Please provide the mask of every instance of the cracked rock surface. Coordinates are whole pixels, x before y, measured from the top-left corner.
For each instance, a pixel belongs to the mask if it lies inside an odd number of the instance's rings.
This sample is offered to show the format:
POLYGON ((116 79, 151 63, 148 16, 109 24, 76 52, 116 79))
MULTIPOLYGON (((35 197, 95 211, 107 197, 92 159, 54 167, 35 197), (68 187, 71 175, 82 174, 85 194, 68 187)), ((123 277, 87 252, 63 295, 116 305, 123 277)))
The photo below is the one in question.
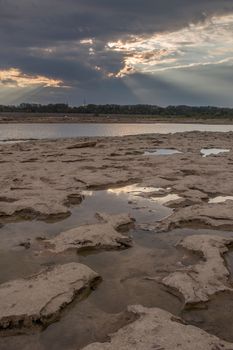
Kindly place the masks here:
MULTIPOLYGON (((232 290, 223 256, 233 242, 233 238, 211 235, 188 236, 180 243, 181 247, 200 256, 200 260, 193 259, 191 264, 179 264, 174 256, 181 253, 170 247, 169 234, 157 232, 187 227, 193 231, 197 228, 233 230, 233 200, 220 203, 208 203, 217 196, 233 197, 233 170, 232 133, 191 132, 162 135, 141 135, 121 137, 85 138, 31 141, 22 143, 0 145, 0 163, 1 167, 0 188, 0 225, 5 236, 10 237, 10 225, 26 224, 20 220, 58 221, 72 215, 70 223, 58 223, 44 236, 44 229, 51 223, 31 222, 18 246, 1 253, 8 273, 12 273, 15 280, 0 285, 0 331, 18 332, 38 326, 45 326, 57 319, 62 309, 74 300, 75 296, 88 292, 100 277, 88 267, 80 264, 80 260, 100 273, 105 280, 98 292, 88 299, 89 311, 83 305, 83 313, 79 314, 74 304, 67 314, 75 314, 75 318, 64 321, 64 316, 56 330, 55 323, 39 335, 31 337, 31 344, 37 341, 38 349, 50 348, 51 344, 63 350, 63 341, 66 336, 70 347, 72 336, 83 338, 77 331, 81 322, 85 334, 89 324, 97 328, 96 335, 91 341, 105 341, 107 332, 100 338, 98 327, 104 329, 105 315, 101 323, 91 319, 94 304, 96 308, 96 320, 100 317, 99 309, 103 306, 108 314, 116 300, 127 298, 128 287, 129 293, 127 305, 145 303, 144 289, 150 288, 152 284, 144 279, 156 273, 166 288, 158 283, 151 287, 153 296, 150 306, 164 307, 164 303, 157 305, 157 296, 167 305, 166 293, 172 299, 171 304, 178 300, 169 290, 183 295, 186 305, 197 306, 219 292, 232 290), (135 236, 135 246, 128 251, 102 252, 95 254, 60 254, 69 250, 94 249, 118 249, 132 246, 132 239, 121 233, 132 221, 128 215, 114 215, 98 214, 99 222, 84 225, 66 230, 79 224, 73 206, 85 201, 88 192, 101 190, 108 191, 136 184, 151 190, 141 196, 155 202, 167 195, 171 200, 162 204, 173 209, 158 222, 155 210, 150 212, 150 221, 143 222, 134 231, 151 228, 152 234, 139 231, 135 236), (32 273, 39 271, 42 265, 53 266, 29 278, 18 279, 23 267, 32 264, 32 273), (230 149, 227 153, 202 157, 200 150, 211 148, 230 149), (181 152, 173 155, 153 155, 153 149, 173 149, 181 152), (111 272, 105 270, 106 261, 116 272, 112 280, 111 272), (92 323, 85 323, 83 315, 90 319, 92 323), (140 294, 141 299, 131 300, 136 294, 140 294), (27 240, 33 233, 36 241, 27 240), (38 253, 38 247, 43 249, 43 254, 38 253), (13 267, 8 269, 9 259, 13 267), (169 251, 174 253, 170 260, 169 251), (34 232, 38 224, 39 232, 34 232)), ((141 306, 133 306, 128 309, 137 320, 121 329, 111 337, 111 342, 90 345, 85 349, 123 349, 127 350, 136 349, 233 350, 233 346, 192 326, 185 325, 178 319, 167 312, 159 309, 147 309, 141 306)), ((142 209, 135 198, 125 196, 125 200, 131 203, 134 213, 142 209)), ((17 348, 17 340, 3 337, 0 344, 12 342, 12 348, 6 345, 6 350, 17 348)), ((218 322, 216 329, 224 328, 228 321, 218 322)), ((22 342, 23 349, 28 341, 26 335, 22 342)), ((100 210, 112 209, 95 207, 94 213, 100 210)), ((216 313, 225 313, 220 306, 216 313)), ((8 281, 7 272, 3 280, 8 281)), ((176 303, 182 308, 180 300, 176 303)), ((77 347, 74 341, 72 349, 77 347)), ((24 225, 19 229, 24 232, 24 225)), ((80 347, 88 343, 88 339, 80 347)))
POLYGON ((229 283, 228 278, 230 274, 225 265, 223 254, 228 251, 228 246, 232 245, 233 241, 233 237, 229 238, 222 237, 215 235, 192 235, 194 236, 189 236, 182 240, 179 244, 182 247, 193 252, 200 254, 202 258, 200 262, 193 266, 188 267, 172 273, 163 279, 162 283, 166 286, 176 290, 183 295, 186 304, 193 304, 208 301, 210 296, 220 292, 226 291, 228 290, 233 291, 232 287, 229 283))
POLYGON ((59 315, 62 309, 73 301, 78 294, 82 294, 87 289, 94 285, 99 278, 98 274, 86 266, 78 263, 67 263, 69 264, 60 265, 44 270, 37 274, 25 279, 14 280, 0 285, 0 331, 8 330, 29 328, 35 326, 43 326, 55 320, 59 315))
POLYGON ((150 350, 154 349, 161 350, 218 350, 233 350, 233 345, 205 332, 193 326, 183 324, 181 319, 175 317, 171 314, 158 308, 147 308, 140 306, 130 306, 127 311, 134 313, 138 319, 134 322, 124 327, 114 334, 110 336, 110 341, 105 343, 93 343, 83 349, 84 350, 150 350))
POLYGON ((191 222, 194 227, 195 222, 197 226, 209 227, 217 229, 231 229, 233 226, 233 218, 232 214, 233 210, 233 200, 228 200, 220 204, 212 204, 204 203, 193 205, 191 205, 180 210, 175 211, 171 216, 163 220, 156 225, 156 228, 160 231, 168 231, 175 228, 190 226, 189 225, 191 222))
POLYGON ((132 246, 132 240, 130 237, 123 235, 116 230, 124 226, 130 225, 133 221, 127 214, 116 215, 98 214, 98 218, 103 221, 100 223, 80 226, 61 233, 53 239, 44 241, 45 244, 51 252, 56 253, 61 253, 68 250, 73 249, 79 250, 85 248, 100 249, 104 249, 123 248, 132 246))
POLYGON ((232 229, 233 225, 231 213, 233 208, 233 201, 219 204, 209 204, 207 200, 217 196, 232 196, 233 180, 233 163, 232 140, 233 133, 190 132, 163 135, 159 134, 118 137, 88 138, 28 141, 24 143, 0 145, 1 178, 0 183, 1 192, 0 197, 0 224, 7 220, 13 220, 19 218, 36 218, 44 220, 48 218, 63 218, 70 215, 70 205, 77 204, 82 201, 82 191, 89 189, 105 189, 135 183, 140 183, 144 186, 151 186, 163 188, 170 188, 172 193, 178 194, 182 198, 170 205, 175 209, 174 215, 160 223, 159 229, 165 230, 199 222, 201 225, 232 229), (144 151, 160 149, 175 149, 183 153, 166 156, 144 155, 144 151), (210 147, 229 149, 229 152, 203 158, 200 152, 202 148, 212 148, 210 147))

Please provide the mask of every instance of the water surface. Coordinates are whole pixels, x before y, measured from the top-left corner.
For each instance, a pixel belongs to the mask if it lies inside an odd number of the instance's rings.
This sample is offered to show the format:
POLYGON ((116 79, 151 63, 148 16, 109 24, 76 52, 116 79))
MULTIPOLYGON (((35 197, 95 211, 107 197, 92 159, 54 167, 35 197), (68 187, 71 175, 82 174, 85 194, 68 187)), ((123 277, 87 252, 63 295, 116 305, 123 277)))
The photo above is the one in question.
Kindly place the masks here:
POLYGON ((152 124, 135 124, 131 123, 117 124, 103 124, 95 123, 79 124, 74 124, 0 124, 0 141, 5 140, 33 139, 54 138, 85 137, 118 136, 144 134, 157 133, 166 134, 170 133, 194 131, 195 130, 199 131, 224 132, 233 131, 233 125, 216 125, 194 124, 184 124, 168 123, 164 124, 160 123, 152 124))
POLYGON ((160 155, 165 156, 177 154, 181 153, 183 153, 175 149, 156 149, 154 150, 149 150, 144 153, 144 155, 154 155, 158 156, 160 155))
POLYGON ((201 149, 201 153, 203 157, 207 157, 213 155, 217 155, 223 153, 227 153, 231 151, 228 149, 214 148, 204 149, 205 148, 201 149))
POLYGON ((219 203, 223 203, 227 201, 228 200, 229 200, 233 201, 233 196, 216 196, 218 197, 211 198, 209 201, 209 203, 215 204, 219 203))
MULTIPOLYGON (((85 200, 79 205, 72 208, 72 216, 62 221, 54 223, 48 223, 40 221, 24 221, 16 223, 9 223, 0 228, 1 247, 0 252, 0 263, 1 269, 0 282, 4 282, 12 279, 25 277, 40 270, 44 267, 70 262, 81 262, 99 272, 103 279, 98 288, 85 299, 80 302, 74 302, 63 312, 60 320, 52 324, 43 331, 11 337, 0 337, 0 350, 48 350, 77 350, 92 342, 107 340, 107 334, 112 333, 128 322, 124 314, 128 305, 139 304, 149 307, 157 307, 167 310, 176 315, 180 315, 182 308, 182 301, 160 284, 151 278, 165 275, 179 268, 195 264, 199 260, 198 256, 175 246, 185 236, 192 234, 214 234, 211 230, 179 229, 165 233, 142 230, 137 224, 144 223, 153 223, 171 214, 173 210, 163 205, 176 196, 167 188, 144 187, 136 184, 119 188, 110 188, 106 190, 85 192, 85 200), (133 247, 125 250, 107 251, 88 251, 77 254, 74 250, 66 254, 55 255, 46 253, 38 254, 38 244, 36 237, 44 236, 50 239, 60 232, 82 224, 98 222, 95 215, 96 211, 112 214, 128 212, 137 219, 136 226, 130 232, 133 238, 133 247), (31 249, 19 248, 19 242, 31 241, 31 249)), ((187 321, 221 336, 232 340, 232 324, 233 320, 232 311, 233 304, 230 300, 231 308, 227 307, 225 295, 221 300, 209 305, 209 310, 187 311, 183 315, 187 321), (226 322, 224 317, 226 310, 228 314, 226 322)), ((230 254, 228 264, 232 265, 230 254)))

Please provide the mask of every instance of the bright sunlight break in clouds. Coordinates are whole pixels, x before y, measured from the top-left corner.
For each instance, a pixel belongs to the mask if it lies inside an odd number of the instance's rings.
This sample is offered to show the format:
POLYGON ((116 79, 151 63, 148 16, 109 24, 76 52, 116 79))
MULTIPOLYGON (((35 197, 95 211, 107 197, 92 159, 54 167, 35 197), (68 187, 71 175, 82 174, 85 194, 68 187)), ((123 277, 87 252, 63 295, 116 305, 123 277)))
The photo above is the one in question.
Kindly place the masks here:
POLYGON ((62 81, 60 80, 50 79, 46 77, 37 75, 33 76, 33 75, 26 74, 19 70, 20 69, 10 68, 12 69, 4 70, 0 70, 0 81, 1 85, 9 87, 16 87, 41 86, 39 85, 46 87, 58 87, 61 85, 62 81))
POLYGON ((119 77, 136 72, 146 73, 148 74, 168 69, 187 68, 200 65, 219 64, 227 62, 233 62, 233 15, 214 17, 205 21, 204 23, 191 24, 186 28, 173 32, 157 33, 148 37, 138 36, 132 36, 124 41, 119 40, 114 42, 107 43, 107 49, 123 53, 124 57, 124 67, 115 75, 119 77))

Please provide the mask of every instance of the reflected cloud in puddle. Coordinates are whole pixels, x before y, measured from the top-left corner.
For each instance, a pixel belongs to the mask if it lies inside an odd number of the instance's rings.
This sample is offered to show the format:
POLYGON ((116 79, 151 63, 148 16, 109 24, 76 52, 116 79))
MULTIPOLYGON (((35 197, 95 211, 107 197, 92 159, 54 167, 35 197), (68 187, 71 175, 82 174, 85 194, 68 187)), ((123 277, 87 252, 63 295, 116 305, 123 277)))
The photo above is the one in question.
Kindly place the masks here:
POLYGON ((166 189, 158 187, 150 187, 142 186, 135 184, 119 188, 113 189, 108 189, 107 192, 112 193, 116 195, 127 194, 129 198, 133 200, 134 199, 138 200, 138 196, 139 197, 146 199, 146 200, 155 202, 161 204, 163 204, 182 198, 175 194, 168 194, 166 193, 172 189, 170 188, 166 188, 166 189), (146 196, 143 194, 151 194, 151 196, 146 196), (156 193, 158 193, 158 196, 156 196, 156 193))
POLYGON ((94 195, 94 191, 87 190, 83 190, 85 191, 82 191, 82 195, 86 197, 90 197, 94 195))
POLYGON ((0 141, 0 144, 4 144, 2 145, 9 144, 13 144, 26 142, 29 140, 8 140, 10 141, 4 140, 6 141, 0 141))
POLYGON ((214 198, 211 198, 209 201, 210 205, 211 204, 223 203, 227 201, 228 200, 232 200, 233 202, 233 196, 218 196, 214 198))
POLYGON ((164 189, 163 188, 149 187, 145 186, 141 186, 137 184, 132 184, 134 185, 130 185, 119 188, 111 188, 107 190, 109 193, 113 193, 117 195, 124 193, 126 194, 130 194, 135 196, 139 196, 143 194, 144 193, 150 193, 164 191, 164 189))
POLYGON ((171 201, 181 198, 175 194, 169 193, 172 188, 164 188, 148 186, 142 186, 138 184, 132 184, 134 185, 129 185, 118 188, 110 188, 106 190, 92 191, 82 191, 83 195, 86 197, 81 206, 81 207, 86 206, 92 208, 96 211, 104 211, 108 213, 112 213, 117 214, 117 213, 128 212, 131 216, 135 218, 137 223, 151 223, 162 219, 171 215, 173 210, 165 206, 165 204, 171 201))
POLYGON ((227 153, 231 151, 228 149, 212 148, 208 148, 210 149, 201 149, 201 153, 203 157, 206 157, 212 155, 217 155, 221 153, 227 153))
POLYGON ((146 151, 145 150, 144 155, 155 155, 157 156, 162 155, 164 156, 169 155, 179 154, 183 153, 175 149, 156 149, 152 150, 154 149, 146 151))
POLYGON ((150 199, 158 203, 162 204, 166 204, 166 203, 180 199, 181 197, 175 194, 167 194, 169 195, 158 197, 154 197, 150 199))

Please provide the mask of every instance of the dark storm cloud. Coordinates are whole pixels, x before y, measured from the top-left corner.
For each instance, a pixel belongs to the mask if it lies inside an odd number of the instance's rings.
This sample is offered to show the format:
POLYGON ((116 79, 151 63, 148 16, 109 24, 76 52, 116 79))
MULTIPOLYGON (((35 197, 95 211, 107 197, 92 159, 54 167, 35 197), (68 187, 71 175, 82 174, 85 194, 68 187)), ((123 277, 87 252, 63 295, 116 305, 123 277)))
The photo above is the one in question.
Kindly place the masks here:
MULTIPOLYGON (((63 80, 65 85, 71 86, 70 97, 75 104, 75 97, 78 93, 83 94, 90 93, 92 100, 103 102, 138 102, 138 97, 133 94, 120 79, 107 76, 109 72, 117 73, 124 65, 122 52, 105 51, 105 46, 108 41, 112 41, 132 35, 146 35, 157 32, 166 31, 172 31, 182 28, 190 23, 195 23, 217 14, 227 14, 233 11, 233 5, 232 0, 136 0, 51 0, 0 0, 0 69, 17 68, 28 74, 40 75, 63 80), (79 41, 88 38, 96 39, 92 45, 79 43, 79 41), (51 53, 43 50, 47 48, 51 48, 51 53)), ((61 100, 65 94, 63 90, 54 93, 51 89, 51 95, 61 100)), ((137 77, 136 80, 150 87, 149 80, 137 77)), ((163 89, 157 80, 157 87, 163 89)), ((39 91, 41 97, 44 91, 39 91)))
POLYGON ((122 35, 147 33, 164 30, 169 30, 181 27, 189 23, 204 19, 208 16, 218 13, 225 13, 233 10, 232 0, 151 0, 120 0, 116 1, 106 0, 35 0, 0 0, 0 33, 1 43, 3 39, 5 44, 13 44, 20 47, 24 45, 43 45, 64 40, 75 40, 87 37, 95 37, 100 39, 118 37, 122 35))

